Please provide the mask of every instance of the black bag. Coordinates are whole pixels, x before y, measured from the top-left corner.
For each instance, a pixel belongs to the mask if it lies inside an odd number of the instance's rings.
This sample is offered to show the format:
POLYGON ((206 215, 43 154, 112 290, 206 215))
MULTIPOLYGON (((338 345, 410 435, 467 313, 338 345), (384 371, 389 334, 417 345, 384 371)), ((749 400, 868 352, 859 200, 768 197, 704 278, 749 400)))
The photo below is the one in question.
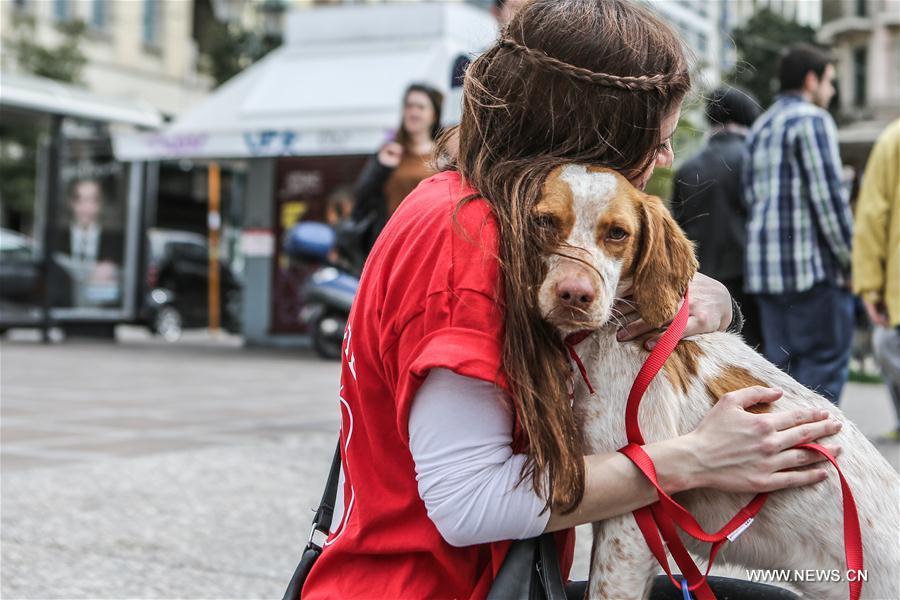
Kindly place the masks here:
POLYGON ((284 595, 282 600, 299 600, 304 583, 313 565, 322 552, 322 546, 314 540, 317 532, 321 533, 327 538, 330 531, 336 497, 340 467, 340 442, 338 442, 322 498, 315 514, 306 546, 284 595))
POLYGON ((509 550, 487 596, 487 600, 566 600, 565 585, 560 571, 558 555, 553 534, 545 533, 538 537, 514 541, 509 550))
MULTIPOLYGON (((566 600, 565 587, 561 574, 555 541, 552 534, 547 533, 537 537, 513 542, 488 595, 486 600, 566 600)), ((340 443, 338 442, 322 498, 314 518, 306 546, 282 600, 299 600, 303 585, 313 565, 322 552, 322 545, 314 540, 317 531, 327 537, 331 527, 340 469, 340 443)))

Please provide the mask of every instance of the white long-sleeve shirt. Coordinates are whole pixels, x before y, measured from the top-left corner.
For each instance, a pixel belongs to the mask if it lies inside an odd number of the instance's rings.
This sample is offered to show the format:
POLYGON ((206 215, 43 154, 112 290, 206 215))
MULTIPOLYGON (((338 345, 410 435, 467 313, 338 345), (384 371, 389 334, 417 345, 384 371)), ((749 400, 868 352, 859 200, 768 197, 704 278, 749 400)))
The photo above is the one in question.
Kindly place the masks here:
POLYGON ((545 504, 528 480, 518 483, 525 455, 513 453, 511 445, 514 422, 510 406, 501 389, 491 383, 459 375, 447 369, 432 369, 417 392, 410 411, 409 424, 410 449, 415 465, 419 494, 425 504, 428 515, 446 541, 453 546, 464 546, 503 540, 535 537, 543 532, 550 517, 550 510, 544 510, 545 504))

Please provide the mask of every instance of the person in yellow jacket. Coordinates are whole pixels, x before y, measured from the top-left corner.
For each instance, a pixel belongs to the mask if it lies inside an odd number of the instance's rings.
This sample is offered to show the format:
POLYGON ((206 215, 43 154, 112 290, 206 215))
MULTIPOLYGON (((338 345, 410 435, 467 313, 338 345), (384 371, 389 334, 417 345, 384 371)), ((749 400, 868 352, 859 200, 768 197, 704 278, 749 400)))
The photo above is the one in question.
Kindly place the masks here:
POLYGON ((873 334, 873 346, 876 359, 886 380, 897 414, 897 428, 887 436, 900 442, 900 118, 891 124, 876 142, 865 169, 856 212, 856 227, 854 232, 852 262, 854 292, 862 298, 869 317, 875 327, 873 334))

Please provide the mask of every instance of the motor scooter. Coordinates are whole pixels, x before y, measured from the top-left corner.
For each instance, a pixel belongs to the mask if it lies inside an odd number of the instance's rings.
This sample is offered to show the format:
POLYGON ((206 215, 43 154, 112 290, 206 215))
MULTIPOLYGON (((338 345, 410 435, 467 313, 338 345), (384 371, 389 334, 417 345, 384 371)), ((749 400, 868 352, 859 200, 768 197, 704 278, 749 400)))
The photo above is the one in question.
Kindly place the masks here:
POLYGON ((304 285, 301 293, 302 307, 299 316, 300 321, 306 325, 311 337, 313 348, 323 358, 334 360, 340 358, 344 333, 352 304, 359 284, 359 273, 346 259, 342 258, 335 230, 327 224, 316 222, 301 222, 290 229, 285 236, 284 251, 292 260, 300 260, 317 266, 304 285))

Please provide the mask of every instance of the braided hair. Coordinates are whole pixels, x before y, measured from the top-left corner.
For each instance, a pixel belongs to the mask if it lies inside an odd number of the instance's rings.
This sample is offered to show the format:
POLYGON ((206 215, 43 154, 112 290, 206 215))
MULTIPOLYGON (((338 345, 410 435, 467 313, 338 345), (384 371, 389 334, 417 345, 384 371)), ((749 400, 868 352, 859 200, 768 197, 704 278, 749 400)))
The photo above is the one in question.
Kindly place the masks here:
POLYGON ((630 91, 655 91, 664 93, 669 86, 675 84, 686 75, 682 73, 627 76, 614 75, 609 73, 597 72, 570 64, 551 56, 540 50, 529 48, 508 38, 500 38, 497 43, 499 47, 518 52, 524 56, 526 60, 539 67, 558 71, 568 76, 591 84, 630 91))

